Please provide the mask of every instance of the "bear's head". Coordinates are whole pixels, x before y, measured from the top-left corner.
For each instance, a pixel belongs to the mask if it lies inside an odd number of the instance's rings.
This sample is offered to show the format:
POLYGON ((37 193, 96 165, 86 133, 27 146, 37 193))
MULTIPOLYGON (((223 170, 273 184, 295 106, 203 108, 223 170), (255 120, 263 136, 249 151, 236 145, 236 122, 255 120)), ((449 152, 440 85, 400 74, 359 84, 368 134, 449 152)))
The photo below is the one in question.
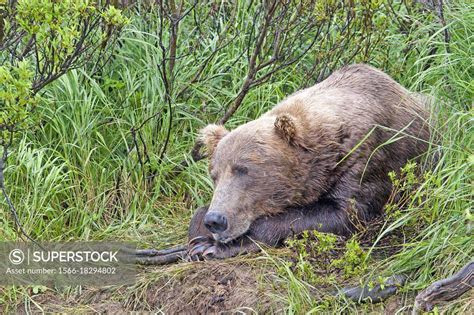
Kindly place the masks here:
POLYGON ((206 147, 210 159, 209 168, 211 177, 214 183, 214 194, 208 211, 203 222, 217 241, 226 243, 246 233, 253 221, 262 216, 280 213, 287 207, 314 201, 327 187, 327 178, 336 161, 326 159, 334 154, 314 151, 324 147, 331 151, 331 139, 324 135, 313 135, 304 118, 285 113, 275 115, 267 115, 243 125, 230 132, 220 125, 209 125, 200 131, 200 140, 206 147), (326 161, 318 164, 318 160, 326 161))

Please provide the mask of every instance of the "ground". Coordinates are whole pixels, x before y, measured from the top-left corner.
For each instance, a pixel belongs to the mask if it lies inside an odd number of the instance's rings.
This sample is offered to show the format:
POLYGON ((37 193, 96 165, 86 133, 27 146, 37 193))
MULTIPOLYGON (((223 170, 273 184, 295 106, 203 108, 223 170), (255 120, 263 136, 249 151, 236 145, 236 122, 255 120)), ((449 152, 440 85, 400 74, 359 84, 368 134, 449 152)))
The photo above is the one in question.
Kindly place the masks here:
MULTIPOLYGON (((20 313, 38 313, 42 312, 51 313, 82 313, 86 312, 103 313, 120 313, 132 311, 162 311, 167 314, 186 313, 218 313, 224 311, 250 313, 283 312, 285 304, 281 298, 285 295, 286 289, 275 269, 270 267, 267 259, 256 256, 242 260, 238 258, 223 262, 217 262, 181 263, 175 266, 164 268, 160 267, 146 268, 140 275, 140 279, 134 287, 84 288, 79 292, 57 292, 49 291, 39 294, 33 294, 17 306, 16 310, 20 313)), ((362 305, 359 311, 366 311, 374 313, 393 314, 398 311, 407 312, 411 310, 414 294, 400 294, 391 297, 382 303, 362 305)), ((473 302, 474 295, 471 291, 458 302, 465 303, 466 314, 474 307, 473 302)), ((328 289, 313 287, 309 292, 314 295, 324 295, 328 289)), ((326 310, 322 306, 321 311, 326 310)))
MULTIPOLYGON (((224 311, 252 313, 291 311, 286 301, 296 285, 301 287, 299 291, 311 296, 309 301, 302 301, 301 309, 292 309, 297 312, 312 310, 328 311, 335 310, 327 302, 334 299, 333 294, 341 287, 358 285, 361 274, 367 270, 367 266, 360 260, 376 238, 386 219, 381 218, 349 240, 329 234, 315 233, 306 233, 294 237, 287 241, 287 246, 279 249, 263 248, 261 253, 236 257, 230 259, 195 262, 182 261, 166 266, 140 266, 136 284, 129 286, 112 286, 104 288, 85 287, 48 289, 42 293, 32 294, 15 306, 16 311, 25 312, 61 312, 72 313, 95 312, 163 311, 165 313, 218 313, 224 311), (360 246, 354 251, 346 246, 354 239, 360 246), (356 254, 356 261, 350 266, 348 253, 356 254), (299 278, 288 280, 290 274, 299 278), (333 263, 342 260, 343 264, 333 263), (362 270, 353 269, 354 265, 362 270)), ((388 314, 413 307, 414 292, 407 294, 402 292, 378 304, 363 304, 362 310, 388 314)), ((382 238, 372 252, 373 264, 399 252, 401 242, 405 237, 403 232, 397 231, 382 238)), ((341 298, 341 303, 348 303, 346 307, 352 308, 360 306, 341 298)), ((296 302, 300 297, 294 297, 296 302)))

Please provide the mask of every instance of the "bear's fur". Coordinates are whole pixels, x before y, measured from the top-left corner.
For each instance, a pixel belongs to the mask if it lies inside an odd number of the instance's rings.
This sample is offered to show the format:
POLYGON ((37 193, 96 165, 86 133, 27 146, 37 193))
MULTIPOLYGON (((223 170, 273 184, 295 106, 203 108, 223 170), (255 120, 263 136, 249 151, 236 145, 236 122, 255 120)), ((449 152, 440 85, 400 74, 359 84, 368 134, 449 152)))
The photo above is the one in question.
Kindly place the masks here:
MULTIPOLYGON (((307 222, 295 230, 315 229, 340 234, 350 234, 353 229, 353 214, 363 223, 380 214, 391 191, 391 183, 387 174, 392 170, 397 171, 409 160, 416 158, 425 152, 430 135, 427 120, 427 112, 422 102, 383 72, 366 65, 351 65, 341 69, 320 83, 291 95, 259 118, 230 131, 219 125, 210 125, 202 129, 200 139, 206 145, 210 160, 209 168, 215 187, 211 205, 194 218, 191 230, 201 231, 189 235, 209 234, 202 226, 202 221, 207 212, 225 217, 226 230, 212 233, 215 242, 229 244, 250 233, 258 234, 258 222, 272 222, 287 229, 281 233, 271 228, 274 238, 284 238, 291 229, 295 214, 307 222)), ((276 245, 280 240, 273 240, 270 245, 276 245)), ((260 230, 268 229, 260 224, 260 230)), ((268 239, 261 240, 269 244, 268 239)))

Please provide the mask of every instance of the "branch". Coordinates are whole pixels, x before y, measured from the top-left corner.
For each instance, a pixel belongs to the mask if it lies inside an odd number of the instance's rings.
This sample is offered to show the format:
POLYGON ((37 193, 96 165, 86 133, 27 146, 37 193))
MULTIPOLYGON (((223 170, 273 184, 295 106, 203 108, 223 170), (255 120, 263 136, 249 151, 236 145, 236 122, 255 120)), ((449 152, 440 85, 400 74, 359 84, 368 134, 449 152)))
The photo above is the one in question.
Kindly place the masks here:
POLYGON ((435 305, 441 302, 454 300, 470 290, 474 285, 474 261, 471 261, 455 274, 447 278, 435 282, 418 294, 415 299, 415 310, 431 311, 435 305))

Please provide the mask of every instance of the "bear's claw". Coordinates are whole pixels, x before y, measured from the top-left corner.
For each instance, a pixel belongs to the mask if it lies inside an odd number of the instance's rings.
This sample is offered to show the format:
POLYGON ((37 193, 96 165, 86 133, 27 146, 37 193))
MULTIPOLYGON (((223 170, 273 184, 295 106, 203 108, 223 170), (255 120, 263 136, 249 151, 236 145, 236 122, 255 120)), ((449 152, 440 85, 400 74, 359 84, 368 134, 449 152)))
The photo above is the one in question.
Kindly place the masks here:
POLYGON ((189 240, 188 244, 188 248, 191 248, 200 243, 204 242, 208 242, 209 240, 209 238, 204 236, 198 236, 194 238, 190 240, 189 240))
POLYGON ((141 249, 131 250, 127 248, 120 249, 125 253, 127 258, 129 262, 133 262, 144 265, 161 265, 173 263, 182 259, 186 256, 187 250, 186 246, 179 246, 171 248, 159 250, 151 249, 141 249))
POLYGON ((215 258, 216 253, 217 251, 217 247, 213 245, 214 246, 209 247, 203 252, 202 256, 206 258, 215 258))
POLYGON ((198 256, 202 255, 205 251, 210 245, 204 244, 199 245, 199 244, 189 250, 188 255, 192 257, 197 256, 198 256))
POLYGON ((188 249, 187 260, 190 261, 200 261, 204 259, 214 258, 213 257, 216 251, 216 248, 212 240, 206 237, 197 237, 189 241, 188 245, 189 251, 188 249))

